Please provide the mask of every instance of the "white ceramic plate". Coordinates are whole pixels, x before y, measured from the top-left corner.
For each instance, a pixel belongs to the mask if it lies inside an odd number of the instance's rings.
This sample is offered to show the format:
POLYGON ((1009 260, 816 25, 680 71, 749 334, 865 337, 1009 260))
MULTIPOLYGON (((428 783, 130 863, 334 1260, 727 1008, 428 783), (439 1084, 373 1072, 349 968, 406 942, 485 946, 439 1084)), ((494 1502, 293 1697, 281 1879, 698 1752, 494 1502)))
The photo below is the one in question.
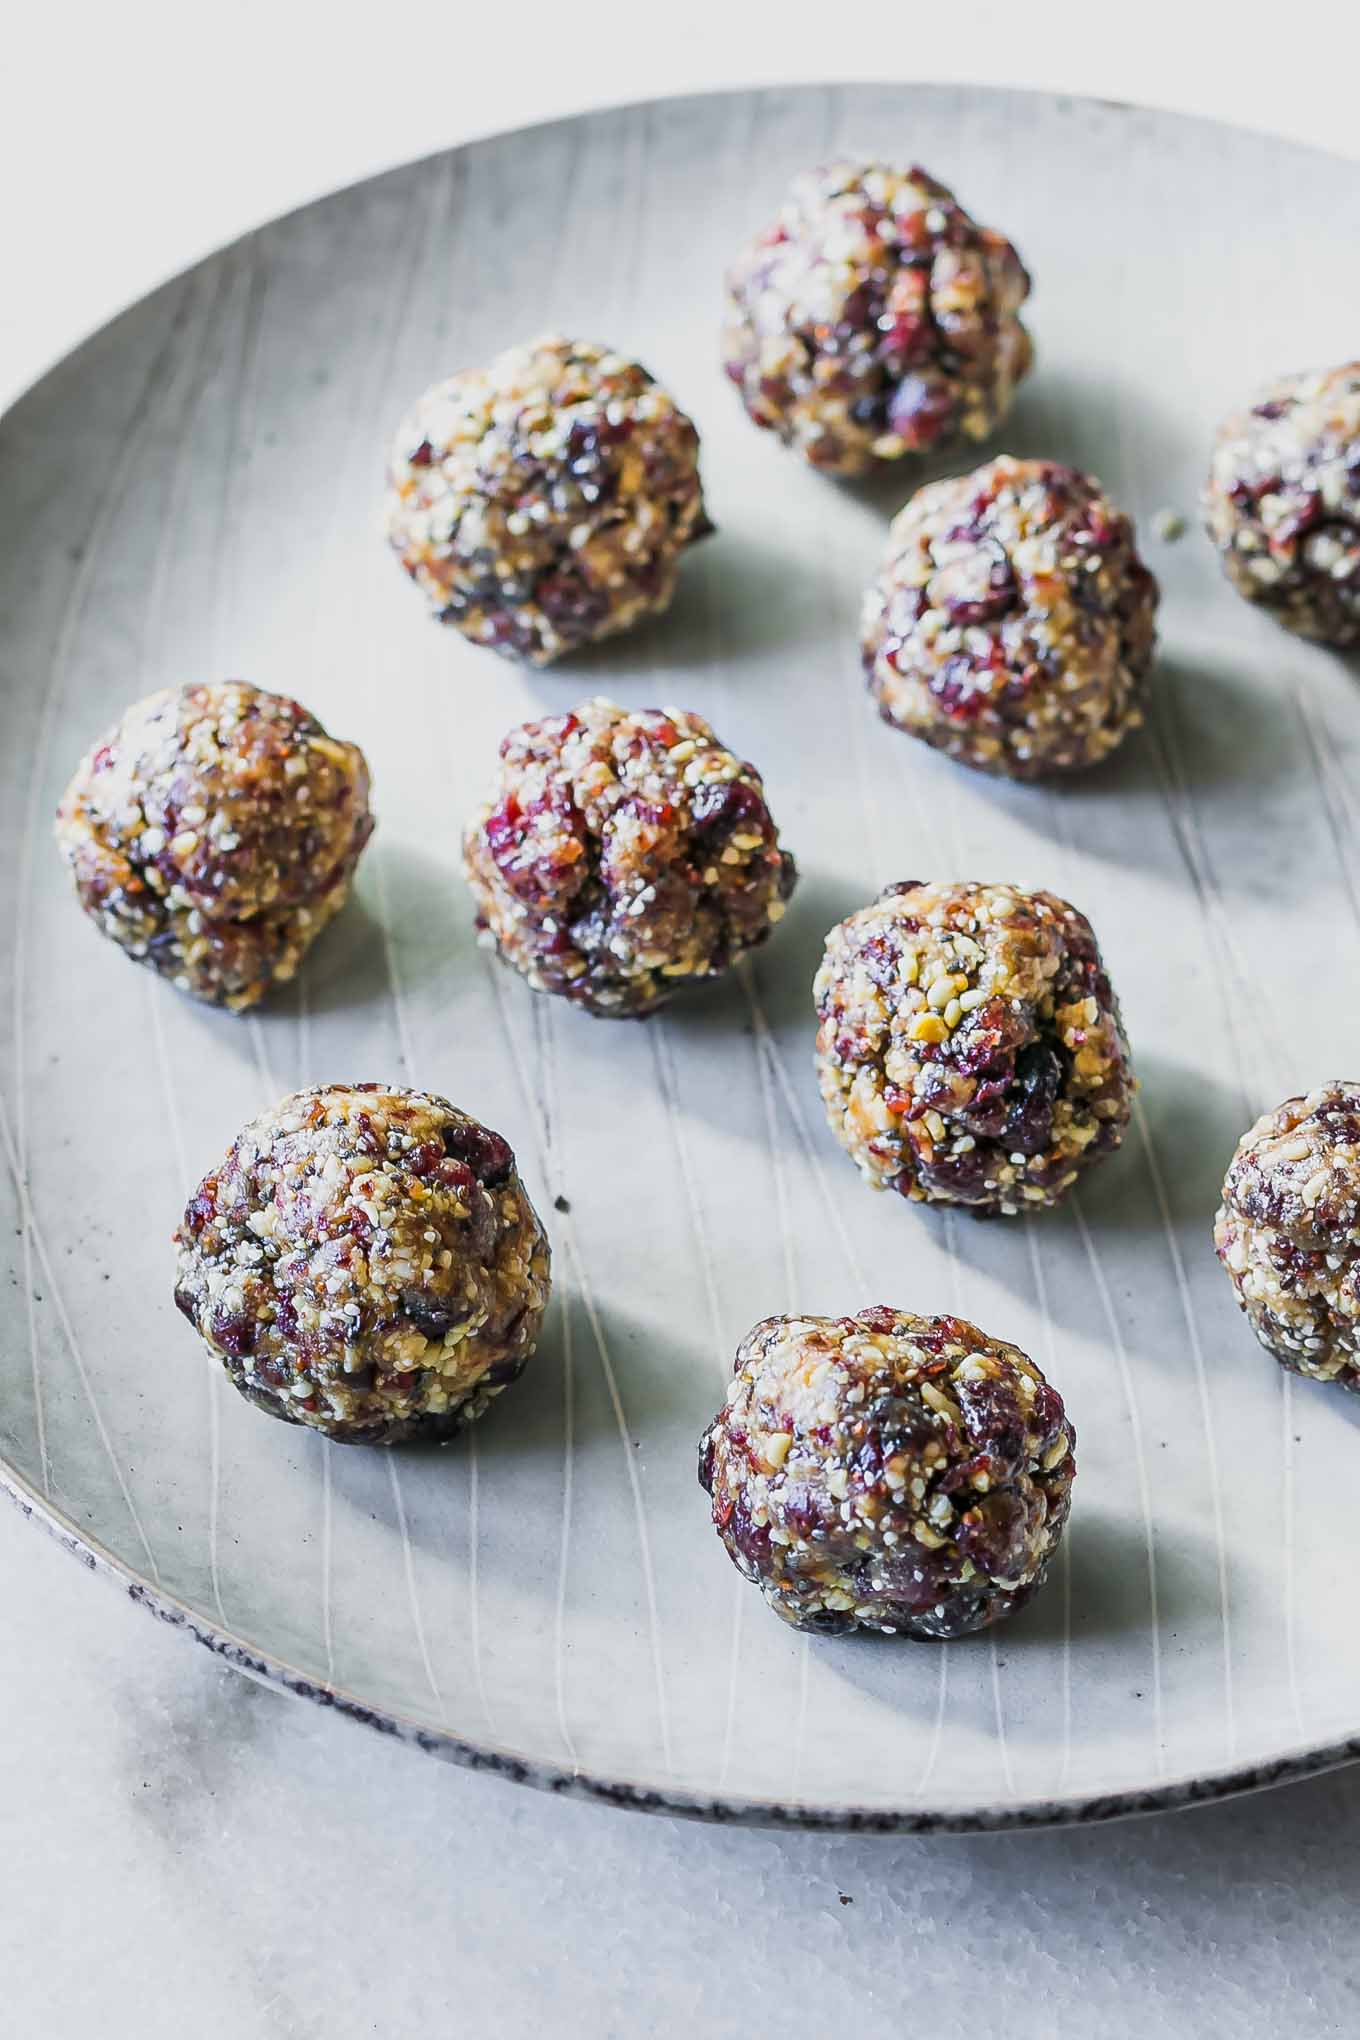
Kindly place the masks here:
POLYGON ((485 142, 344 192, 249 237, 139 304, 55 369, 0 425, 3 918, 14 992, 4 1011, 5 1255, 12 1299, 0 1352, 0 1475, 19 1500, 151 1606, 249 1667, 448 1755, 559 1788, 731 1818, 893 1826, 994 1824, 1097 1815, 1239 1787, 1349 1755, 1360 1732, 1360 1642, 1351 1620, 1358 1410, 1342 1393, 1290 1382, 1253 1344, 1212 1255, 1216 1187, 1238 1131, 1267 1103, 1357 1066, 1360 708, 1353 669, 1284 635, 1230 593, 1196 529, 1173 547, 1151 537, 1155 510, 1193 511, 1215 417, 1271 373, 1353 355, 1360 332, 1360 169, 1243 133, 1121 107, 964 90, 893 87, 739 94, 615 111, 485 142), (1138 517, 1165 599, 1152 723, 1106 768, 1058 792, 988 783, 877 724, 860 683, 854 617, 908 473, 856 490, 821 480, 747 425, 715 359, 721 268, 797 169, 842 146, 923 161, 1018 243, 1033 272, 1038 366, 998 444, 1090 467, 1138 517), (261 1418, 209 1367, 171 1305, 168 1236, 188 1190, 252 1113, 299 1083, 339 1078, 418 1082, 507 1132, 554 1238, 558 1295, 533 1369, 483 1426, 443 1454, 343 1450, 261 1418), (719 1549, 695 1477, 695 1446, 746 1326, 771 1311, 845 1312, 874 1301, 961 1312, 1033 1353, 1067 1397, 1081 1436, 1074 1522, 1046 1593, 1008 1628, 956 1646, 802 1639, 771 1618, 719 1549), (892 879, 997 876, 1056 888, 1090 914, 1122 1000, 1145 1090, 1127 1146, 1061 1212, 1024 1225, 945 1219, 869 1193, 823 1127, 811 1066, 810 982, 826 927, 892 879), (670 618, 566 669, 535 678, 433 627, 380 542, 378 510, 389 429, 426 382, 552 324, 634 350, 698 418, 717 537, 694 555, 670 618), (601 1023, 536 997, 474 947, 457 837, 511 721, 597 693, 695 707, 760 767, 804 877, 789 918, 751 970, 645 1025, 601 1023), (48 829, 76 757, 131 699, 163 684, 234 673, 298 695, 371 758, 380 826, 351 907, 286 996, 246 1021, 199 1009, 104 945, 76 911, 48 829))

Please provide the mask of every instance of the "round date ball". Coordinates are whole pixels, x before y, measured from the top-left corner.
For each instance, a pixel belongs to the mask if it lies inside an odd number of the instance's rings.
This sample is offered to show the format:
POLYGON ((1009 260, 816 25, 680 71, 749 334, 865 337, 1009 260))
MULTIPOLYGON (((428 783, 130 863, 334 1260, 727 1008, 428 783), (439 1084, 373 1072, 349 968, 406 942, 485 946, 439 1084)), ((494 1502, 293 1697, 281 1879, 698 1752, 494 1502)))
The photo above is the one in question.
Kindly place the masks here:
POLYGON ((257 1003, 273 985, 290 980, 308 947, 344 904, 359 857, 372 831, 367 763, 357 746, 334 739, 298 702, 236 681, 161 691, 134 705, 83 761, 58 806, 56 838, 73 874, 80 903, 99 929, 128 954, 202 1001, 240 1011, 257 1003))
POLYGON ((549 1247, 504 1139, 438 1096, 373 1084, 333 1085, 299 1091, 249 1124, 190 1199, 177 1232, 176 1303, 244 1396, 263 1411, 345 1442, 376 1444, 406 1438, 443 1438, 479 1415, 523 1369, 535 1345, 550 1291, 549 1247))
POLYGON ((954 440, 983 440, 1001 421, 1032 358, 1031 341, 1017 314, 1031 287, 1020 257, 1004 235, 975 223, 946 188, 923 170, 841 160, 796 179, 774 225, 758 236, 728 272, 723 360, 749 415, 820 469, 842 475, 861 474, 878 462, 931 452, 954 440))
POLYGON ((924 1317, 878 1305, 851 1317, 770 1317, 754 1327, 740 1345, 726 1401, 700 1443, 700 1481, 711 1496, 714 1525, 737 1569, 758 1585, 771 1608, 795 1627, 829 1635, 864 1628, 921 1638, 950 1639, 986 1627, 1021 1607, 1040 1586, 1067 1519, 1074 1473, 1074 1434, 1060 1397, 1026 1355, 953 1316, 924 1317))
POLYGON ((1268 609, 1279 622, 1302 636, 1342 648, 1360 645, 1360 360, 1325 371, 1285 377, 1263 392, 1252 406, 1229 417, 1219 431, 1204 497, 1207 528, 1229 577, 1241 596, 1268 609))
POLYGON ((547 336, 436 385, 421 398, 397 433, 389 468, 388 533, 392 548, 440 617, 474 642, 540 666, 665 610, 671 602, 683 549, 711 529, 703 508, 696 428, 640 365, 596 343, 547 336))
POLYGON ((830 1127, 871 1185, 919 1202, 962 1206, 982 1216, 1056 1205, 1086 1167, 1118 1146, 1131 1113, 1135 1086, 1118 1007, 1091 928, 1082 913, 1051 893, 1000 883, 897 885, 831 930, 814 988, 819 1024, 815 1059, 830 1127))
POLYGON ((1137 554, 1132 526, 1090 478, 1057 463, 1003 456, 967 476, 942 480, 918 490, 893 522, 885 565, 864 599, 861 643, 868 683, 884 720, 972 767, 1021 780, 1091 766, 1109 754, 1142 719, 1146 679, 1154 648, 1158 585, 1137 554))
POLYGON ((1240 1141, 1226 1175, 1214 1233, 1216 1250, 1257 1339, 1290 1371, 1360 1390, 1360 1084, 1335 1081, 1305 1096, 1292 1098, 1259 1119, 1240 1141))
POLYGON ((726 750, 703 719, 677 709, 629 711, 598 698, 565 715, 520 725, 502 740, 500 782, 464 835, 464 866, 484 933, 536 990, 557 993, 601 1016, 645 1016, 686 981, 715 977, 766 936, 782 916, 796 879, 794 859, 780 845, 757 770, 726 750))

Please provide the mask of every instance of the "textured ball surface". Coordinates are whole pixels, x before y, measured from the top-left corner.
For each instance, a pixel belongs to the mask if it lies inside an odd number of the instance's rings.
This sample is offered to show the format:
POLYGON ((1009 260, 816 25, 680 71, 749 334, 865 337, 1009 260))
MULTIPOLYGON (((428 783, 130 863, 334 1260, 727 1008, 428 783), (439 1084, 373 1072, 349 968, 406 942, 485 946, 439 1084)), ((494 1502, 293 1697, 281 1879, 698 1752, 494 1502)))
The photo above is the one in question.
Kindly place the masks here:
POLYGON ((248 1125, 190 1199, 177 1232, 176 1303, 247 1400, 270 1414, 346 1442, 381 1443, 408 1437, 443 1438, 483 1411, 521 1371, 533 1350, 550 1292, 548 1244, 504 1140, 438 1096, 375 1085, 336 1085, 295 1093, 248 1125))
POLYGON ((1290 1371, 1360 1390, 1360 1085, 1335 1081, 1263 1115, 1239 1142, 1226 1176, 1214 1231, 1215 1245, 1239 1303, 1259 1341, 1290 1371))
POLYGON ((700 1480, 712 1498, 713 1521, 730 1557, 776 1613, 797 1627, 831 1635, 859 1628, 944 1640, 986 1627, 1021 1607, 1041 1584, 1066 1522, 1075 1470, 1074 1434, 1060 1397, 1025 1354, 955 1317, 921 1317, 881 1305, 844 1318, 772 1317, 755 1326, 740 1345, 726 1401, 700 1443, 700 1480))
POLYGON ((163 691, 135 704, 82 763, 62 798, 57 817, 57 841, 71 868, 81 904, 102 931, 124 951, 199 999, 239 1011, 256 1003, 274 984, 290 980, 309 945, 345 902, 356 863, 372 831, 367 763, 358 747, 332 738, 298 702, 235 681, 163 691))
POLYGON ((933 451, 954 440, 980 440, 996 429, 1033 357, 1030 339, 1017 314, 1029 291, 1029 279, 1013 246, 1002 234, 976 224, 943 186, 923 170, 841 160, 797 178, 777 219, 729 270, 723 345, 725 367, 754 423, 772 430, 815 467, 852 476, 880 462, 933 451))
POLYGON ((796 880, 794 860, 780 845, 758 772, 725 748, 701 717, 675 709, 634 712, 594 699, 572 713, 518 726, 502 741, 500 783, 464 835, 464 866, 482 927, 501 955, 539 991, 554 992, 602 1016, 645 1015, 687 981, 715 977, 766 936, 781 917, 796 880))
POLYGON ((1058 463, 1001 457, 967 476, 939 481, 920 489, 893 521, 885 566, 864 599, 861 645, 870 689, 885 720, 972 767, 1022 780, 1094 765, 1142 721, 1146 679, 1154 648, 1158 585, 1137 554, 1132 526, 1090 478, 1058 463))
POLYGON ((395 553, 440 617, 477 643, 540 666, 670 606, 682 551, 711 528, 705 515, 698 466, 699 436, 690 420, 642 366, 598 344, 549 336, 500 355, 487 368, 457 374, 426 392, 398 431, 389 467, 388 536, 395 553))
POLYGON ((1231 582, 1246 599, 1266 607, 1280 623, 1301 635, 1343 648, 1360 644, 1360 360, 1328 370, 1282 378, 1222 425, 1216 442, 1204 500, 1207 527, 1231 582))
POLYGON ((814 988, 819 1024, 815 1059, 830 1126, 870 1184, 918 1201, 1009 1215, 1058 1203, 1086 1167, 1118 1146, 1131 1113, 1135 1086, 1117 1004, 1089 922, 1055 894, 1002 884, 910 884, 894 887, 831 930, 814 988))

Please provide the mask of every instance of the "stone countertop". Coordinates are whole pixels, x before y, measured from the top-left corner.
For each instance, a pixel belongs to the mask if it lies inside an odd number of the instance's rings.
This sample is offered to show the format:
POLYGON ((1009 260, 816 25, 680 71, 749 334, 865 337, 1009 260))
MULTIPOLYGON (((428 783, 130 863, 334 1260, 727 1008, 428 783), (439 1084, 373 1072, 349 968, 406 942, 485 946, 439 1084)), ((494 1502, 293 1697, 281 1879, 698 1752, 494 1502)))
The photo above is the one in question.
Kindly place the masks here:
POLYGON ((804 2035, 845 2029, 850 2014, 904 2014, 924 1990, 924 2025, 1057 2039, 1106 2031, 1151 2040, 1354 2032, 1360 2012, 1353 1920, 1360 1883, 1360 1769, 1218 1806, 1089 1829, 978 1837, 864 1838, 722 1829, 565 1802, 437 1763, 329 1713, 258 1686, 138 1611, 9 1507, 0 1510, 0 1993, 7 2032, 211 2040, 412 2035, 456 2013, 460 2031, 552 2032, 601 2040, 693 2031, 708 2040, 778 2031, 783 2003, 804 2035))

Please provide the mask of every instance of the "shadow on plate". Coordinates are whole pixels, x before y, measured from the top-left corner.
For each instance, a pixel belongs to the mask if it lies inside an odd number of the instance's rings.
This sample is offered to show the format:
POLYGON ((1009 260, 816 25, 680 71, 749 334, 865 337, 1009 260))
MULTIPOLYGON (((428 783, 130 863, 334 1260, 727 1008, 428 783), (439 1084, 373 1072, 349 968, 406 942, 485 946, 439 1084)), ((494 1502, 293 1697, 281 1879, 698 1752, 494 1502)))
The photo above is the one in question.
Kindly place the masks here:
MULTIPOLYGON (((750 653, 804 640, 826 604, 842 594, 818 562, 811 564, 742 529, 721 527, 681 562, 675 596, 668 610, 613 638, 580 650, 546 669, 524 668, 524 677, 543 714, 562 713, 577 700, 617 691, 637 706, 666 706, 666 690, 715 661, 735 661, 750 653)), ((853 632, 857 588, 845 592, 846 628, 853 632)))
MULTIPOLYGON (((1150 1628, 1152 1598, 1144 1524, 1083 1509, 1079 1470, 1073 1517, 1043 1590, 1021 1612, 994 1632, 999 1649, 1021 1652, 1046 1642, 1061 1642, 1069 1622, 1073 1647, 1134 1635, 1150 1628)), ((1181 1645, 1201 1631, 1221 1633, 1222 1611, 1219 1599, 1216 1549, 1209 1540, 1178 1530, 1174 1543, 1164 1536, 1156 1540, 1154 1553, 1157 1617, 1162 1637, 1181 1645)))
POLYGON ((426 992, 441 979, 453 977, 472 963, 476 946, 471 901, 457 866, 401 843, 378 838, 361 868, 354 895, 337 918, 318 939, 302 968, 308 1009, 315 1014, 337 1012, 391 999, 394 977, 403 992, 426 992))
MULTIPOLYGON (((498 1500, 526 1512, 556 1541, 570 1405, 571 1461, 577 1485, 599 1483, 626 1494, 619 1458, 626 1450, 640 1467, 663 1452, 683 1451, 689 1460, 716 1401, 714 1371, 695 1368, 691 1345, 656 1322, 643 1322, 592 1298, 591 1308, 564 1276, 550 1306, 538 1347, 521 1379, 505 1391, 486 1415, 443 1444, 407 1443, 380 1449, 329 1445, 335 1506, 375 1518, 400 1535, 402 1520, 415 1547, 446 1557, 453 1511, 465 1512, 470 1502, 470 1442, 475 1444, 483 1516, 494 1516, 498 1500), (396 1467, 403 1496, 398 1504, 389 1459, 396 1467)), ((500 1561, 494 1536, 479 1547, 484 1564, 494 1568, 500 1561)), ((562 1220, 547 1214, 560 1245, 562 1220)))

